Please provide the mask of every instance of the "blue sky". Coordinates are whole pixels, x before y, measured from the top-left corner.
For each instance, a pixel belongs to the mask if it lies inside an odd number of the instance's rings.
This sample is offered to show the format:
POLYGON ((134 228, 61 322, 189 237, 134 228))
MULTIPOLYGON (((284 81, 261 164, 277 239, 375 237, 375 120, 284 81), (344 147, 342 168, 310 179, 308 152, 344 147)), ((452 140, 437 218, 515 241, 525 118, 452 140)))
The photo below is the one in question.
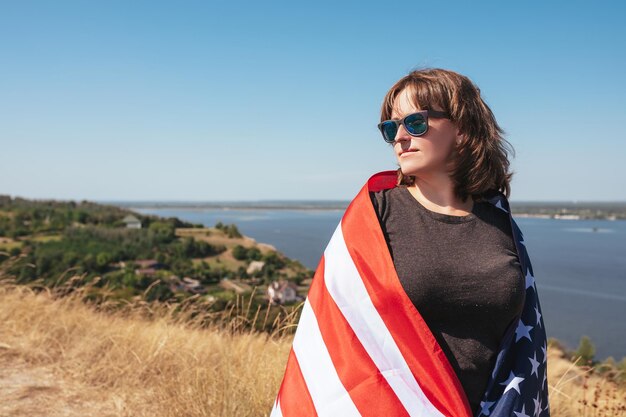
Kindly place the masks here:
POLYGON ((412 69, 424 66, 452 69, 470 77, 478 86, 515 149, 511 200, 626 200, 626 31, 624 2, 419 2, 234 2, 86 1, 0 2, 0 193, 36 198, 111 200, 179 200, 352 199, 372 173, 397 167, 396 160, 376 129, 381 101, 389 87, 412 69))

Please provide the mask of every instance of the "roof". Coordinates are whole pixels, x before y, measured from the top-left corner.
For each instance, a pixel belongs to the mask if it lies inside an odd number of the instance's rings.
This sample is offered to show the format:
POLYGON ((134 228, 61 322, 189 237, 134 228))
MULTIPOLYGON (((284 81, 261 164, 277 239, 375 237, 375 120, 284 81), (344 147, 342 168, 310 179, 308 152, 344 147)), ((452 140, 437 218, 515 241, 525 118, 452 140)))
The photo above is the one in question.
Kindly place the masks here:
POLYGON ((129 223, 140 222, 140 221, 138 218, 131 214, 128 215, 121 220, 125 223, 129 223))

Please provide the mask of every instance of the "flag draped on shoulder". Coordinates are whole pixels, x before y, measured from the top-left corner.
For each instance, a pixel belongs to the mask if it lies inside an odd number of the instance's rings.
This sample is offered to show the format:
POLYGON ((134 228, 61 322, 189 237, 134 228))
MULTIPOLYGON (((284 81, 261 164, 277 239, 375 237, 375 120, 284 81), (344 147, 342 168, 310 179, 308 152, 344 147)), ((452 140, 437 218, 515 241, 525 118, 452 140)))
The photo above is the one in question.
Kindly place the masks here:
MULTIPOLYGON (((287 362, 285 373, 270 417, 315 416, 448 416, 471 417, 472 413, 465 393, 445 354, 401 285, 368 192, 396 187, 396 170, 380 172, 372 176, 349 205, 323 253, 303 307, 287 362)), ((526 280, 526 296, 522 314, 505 334, 478 416, 548 417, 546 367, 546 338, 531 267, 521 232, 510 215, 508 201, 501 192, 489 197, 489 202, 508 213, 511 220, 515 243, 526 280)))

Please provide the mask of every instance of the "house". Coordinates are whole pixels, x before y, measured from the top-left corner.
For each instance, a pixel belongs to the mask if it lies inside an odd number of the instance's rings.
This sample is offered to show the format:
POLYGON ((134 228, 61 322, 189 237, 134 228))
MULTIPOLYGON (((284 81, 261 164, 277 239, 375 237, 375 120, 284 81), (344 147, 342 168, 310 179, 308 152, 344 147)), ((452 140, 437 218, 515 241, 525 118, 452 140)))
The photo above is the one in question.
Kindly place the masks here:
POLYGON ((126 228, 137 229, 141 229, 142 225, 141 226, 141 221, 136 217, 133 215, 128 215, 121 220, 126 224, 126 228))
POLYGON ((251 261, 251 262, 246 270, 247 274, 251 275, 258 271, 261 271, 265 264, 265 262, 261 261, 251 261))
POLYGON ((175 275, 170 276, 170 289, 173 293, 179 290, 187 291, 194 294, 203 294, 207 292, 206 288, 201 284, 199 280, 188 277, 181 278, 182 280, 175 275))
POLYGON ((270 304, 281 304, 304 300, 302 296, 297 295, 297 286, 293 282, 287 281, 273 281, 268 287, 267 294, 270 304))

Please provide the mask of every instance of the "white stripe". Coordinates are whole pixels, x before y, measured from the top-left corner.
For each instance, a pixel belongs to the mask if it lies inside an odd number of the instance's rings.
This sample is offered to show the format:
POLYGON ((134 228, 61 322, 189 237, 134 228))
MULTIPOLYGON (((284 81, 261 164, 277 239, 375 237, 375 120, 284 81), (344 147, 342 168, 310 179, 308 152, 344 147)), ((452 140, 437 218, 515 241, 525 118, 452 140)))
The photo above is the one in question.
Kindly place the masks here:
POLYGON ((305 302, 294 338, 293 346, 294 352, 299 364, 305 382, 317 412, 318 416, 361 416, 339 378, 321 334, 316 318, 307 298, 305 302))
POLYGON ((390 332, 372 302, 345 243, 340 222, 335 231, 324 253, 325 264, 324 275, 326 287, 365 349, 398 397, 410 416, 444 416, 428 399, 417 382, 390 332))
POLYGON ((282 417, 282 413, 278 399, 277 397, 276 399, 273 408, 270 414, 270 417, 282 417))

